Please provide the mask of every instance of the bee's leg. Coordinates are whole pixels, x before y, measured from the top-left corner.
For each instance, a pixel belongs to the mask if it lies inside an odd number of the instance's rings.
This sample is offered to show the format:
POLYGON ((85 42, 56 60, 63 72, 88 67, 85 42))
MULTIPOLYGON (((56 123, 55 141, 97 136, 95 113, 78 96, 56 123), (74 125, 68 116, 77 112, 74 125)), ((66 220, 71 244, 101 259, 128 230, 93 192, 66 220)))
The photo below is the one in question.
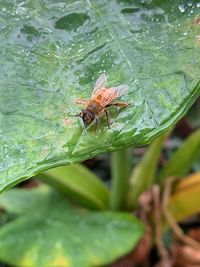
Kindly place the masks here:
POLYGON ((69 116, 74 117, 81 117, 82 119, 82 113, 80 112, 81 113, 73 114, 69 114, 69 116))
POLYGON ((96 116, 95 119, 95 133, 99 127, 100 123, 100 121, 99 117, 96 116))
POLYGON ((89 100, 79 99, 78 99, 74 102, 77 104, 83 105, 87 105, 88 101, 89 100))
POLYGON ((110 130, 110 114, 108 110, 106 109, 104 109, 105 115, 106 113, 107 125, 110 130))
POLYGON ((112 103, 106 106, 117 106, 121 108, 127 107, 128 105, 128 103, 122 102, 116 102, 112 103))

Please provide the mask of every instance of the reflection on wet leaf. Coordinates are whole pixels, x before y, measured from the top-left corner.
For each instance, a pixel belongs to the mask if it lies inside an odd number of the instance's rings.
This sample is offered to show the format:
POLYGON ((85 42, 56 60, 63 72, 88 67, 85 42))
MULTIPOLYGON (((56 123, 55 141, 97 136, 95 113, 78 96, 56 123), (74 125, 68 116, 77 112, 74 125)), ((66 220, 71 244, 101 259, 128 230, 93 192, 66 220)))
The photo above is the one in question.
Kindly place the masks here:
MULTIPOLYGON (((40 36, 40 32, 34 27, 30 25, 24 25, 20 30, 20 32, 26 36, 27 40, 31 42, 33 39, 34 38, 38 37, 40 36)), ((20 36, 21 35, 17 36, 20 37, 20 36)))
POLYGON ((55 26, 56 29, 64 30, 69 31, 76 31, 78 27, 79 27, 84 24, 85 21, 89 19, 89 16, 87 14, 83 13, 73 13, 63 17, 56 21, 55 26))
POLYGON ((28 25, 24 25, 21 29, 20 31, 22 32, 20 33, 24 33, 29 35, 38 36, 39 35, 39 31, 32 26, 28 25))
POLYGON ((124 14, 130 14, 136 12, 140 10, 139 8, 125 8, 121 10, 121 13, 124 14))

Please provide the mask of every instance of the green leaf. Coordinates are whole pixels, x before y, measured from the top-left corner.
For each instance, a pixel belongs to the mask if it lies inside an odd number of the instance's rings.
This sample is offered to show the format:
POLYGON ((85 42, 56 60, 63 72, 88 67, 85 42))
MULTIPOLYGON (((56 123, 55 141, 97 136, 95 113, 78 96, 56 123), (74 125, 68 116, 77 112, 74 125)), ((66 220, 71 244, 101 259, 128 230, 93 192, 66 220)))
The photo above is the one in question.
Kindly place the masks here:
POLYGON ((187 138, 177 150, 178 151, 174 152, 167 163, 162 169, 159 174, 157 178, 157 182, 162 183, 164 183, 165 179, 166 178, 170 176, 181 176, 186 174, 190 169, 194 162, 198 157, 200 154, 200 130, 197 130, 187 138))
POLYGON ((74 164, 72 165, 55 168, 44 173, 37 175, 37 179, 38 178, 57 189, 73 200, 84 206, 96 209, 104 209, 108 208, 109 190, 101 180, 93 173, 88 169, 80 164, 74 164))
POLYGON ((148 190, 152 185, 154 181, 155 175, 160 157, 162 147, 165 140, 168 136, 170 132, 167 132, 159 137, 151 143, 146 152, 144 156, 138 164, 133 170, 130 179, 130 183, 128 188, 127 197, 127 208, 132 209, 136 207, 138 203, 138 198, 141 193, 148 190))
MULTIPOLYGON (((62 267, 88 267, 99 266, 107 264, 131 250, 137 243, 141 237, 144 231, 143 226, 138 220, 128 213, 100 212, 89 212, 85 210, 78 210, 69 205, 62 197, 49 189, 49 193, 44 196, 40 206, 36 201, 29 206, 29 211, 25 209, 25 213, 20 217, 0 228, 0 259, 5 262, 15 266, 26 267, 47 267, 62 267)), ((16 191, 9 191, 10 201, 13 201, 16 195, 16 191)), ((35 188, 33 192, 29 189, 29 198, 35 198, 35 188)), ((18 190, 24 201, 24 190, 18 190)), ((41 190, 39 194, 44 194, 41 190)), ((6 195, 6 192, 1 195, 6 195)), ((7 200, 7 207, 9 205, 7 200)))
POLYGON ((200 94, 199 73, 200 60, 199 27, 196 15, 200 13, 197 5, 188 6, 186 1, 162 1, 94 0, 44 1, 0 1, 0 45, 1 61, 0 86, 0 191, 38 173, 53 167, 84 160, 104 151, 111 151, 133 145, 142 145, 148 143, 182 117, 200 94), (89 98, 96 80, 104 71, 109 77, 107 86, 116 86, 120 84, 129 84, 129 92, 120 99, 130 104, 124 109, 111 108, 111 129, 107 129, 105 117, 101 119, 100 129, 95 133, 93 127, 85 131, 79 119, 69 115, 78 113, 82 108, 74 103, 77 98, 89 98))
POLYGON ((41 205, 44 209, 43 205, 46 205, 48 194, 49 196, 52 189, 51 188, 46 186, 47 185, 43 185, 36 188, 28 189, 30 190, 22 189, 24 190, 15 188, 11 190, 9 190, 5 193, 0 194, 0 209, 6 210, 5 211, 10 214, 11 214, 19 216, 18 215, 30 212, 32 212, 33 209, 37 209, 38 206, 42 210, 41 205))
MULTIPOLYGON (((189 217, 199 213, 200 211, 200 204, 199 206, 200 200, 200 172, 198 172, 186 177, 182 180, 180 181, 176 184, 173 192, 169 199, 168 208, 169 211, 172 216, 177 222, 181 222, 189 217)), ((170 226, 169 225, 165 218, 163 221, 163 229, 165 229, 170 226)))

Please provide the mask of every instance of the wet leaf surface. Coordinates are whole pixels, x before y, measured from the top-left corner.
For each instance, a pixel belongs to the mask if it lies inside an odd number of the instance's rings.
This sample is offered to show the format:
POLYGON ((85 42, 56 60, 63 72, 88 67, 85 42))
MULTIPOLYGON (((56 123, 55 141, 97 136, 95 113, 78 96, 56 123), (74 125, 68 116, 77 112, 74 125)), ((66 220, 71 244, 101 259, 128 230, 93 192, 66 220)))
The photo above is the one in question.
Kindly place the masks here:
POLYGON ((183 116, 198 96, 200 89, 199 82, 200 48, 199 42, 200 30, 198 21, 200 9, 194 0, 190 6, 186 1, 130 1, 120 0, 104 1, 96 0, 66 1, 29 1, 0 1, 0 44, 1 62, 0 85, 0 190, 7 188, 35 174, 56 166, 84 160, 105 151, 116 150, 126 146, 146 144, 183 116), (95 134, 92 127, 85 132, 79 118, 69 116, 80 111, 80 107, 74 103, 77 98, 89 98, 96 80, 103 71, 109 76, 107 86, 115 86, 121 84, 129 84, 129 92, 120 99, 130 104, 123 111, 111 107, 111 129, 107 129, 105 118, 102 118, 99 131, 95 134))
POLYGON ((0 259, 7 263, 22 267, 40 266, 85 267, 100 266, 108 263, 130 251, 137 243, 142 236, 144 230, 142 225, 138 220, 128 213, 104 212, 90 212, 83 209, 79 210, 74 208, 62 197, 46 186, 35 189, 26 190, 14 189, 4 193, 0 197, 0 206, 9 213, 18 215, 18 218, 0 228, 0 259))

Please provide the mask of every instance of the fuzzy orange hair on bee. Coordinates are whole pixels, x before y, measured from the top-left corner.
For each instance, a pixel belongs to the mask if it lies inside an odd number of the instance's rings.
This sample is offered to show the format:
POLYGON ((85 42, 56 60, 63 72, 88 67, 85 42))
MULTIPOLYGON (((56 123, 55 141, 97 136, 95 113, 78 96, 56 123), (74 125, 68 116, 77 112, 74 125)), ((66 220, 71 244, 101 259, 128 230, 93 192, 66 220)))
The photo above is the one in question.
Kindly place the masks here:
POLYGON ((100 117, 105 113, 107 121, 107 125, 109 129, 110 127, 110 116, 109 112, 107 108, 111 106, 116 106, 122 108, 126 107, 128 104, 124 102, 116 102, 115 100, 126 93, 127 92, 129 87, 126 85, 120 85, 116 87, 112 87, 108 88, 104 87, 107 80, 107 76, 103 73, 97 80, 93 90, 91 98, 88 100, 81 99, 77 99, 75 103, 83 105, 85 106, 82 110, 77 116, 81 117, 83 121, 85 127, 87 127, 94 121, 96 126, 96 130, 99 126, 100 122, 100 117))

